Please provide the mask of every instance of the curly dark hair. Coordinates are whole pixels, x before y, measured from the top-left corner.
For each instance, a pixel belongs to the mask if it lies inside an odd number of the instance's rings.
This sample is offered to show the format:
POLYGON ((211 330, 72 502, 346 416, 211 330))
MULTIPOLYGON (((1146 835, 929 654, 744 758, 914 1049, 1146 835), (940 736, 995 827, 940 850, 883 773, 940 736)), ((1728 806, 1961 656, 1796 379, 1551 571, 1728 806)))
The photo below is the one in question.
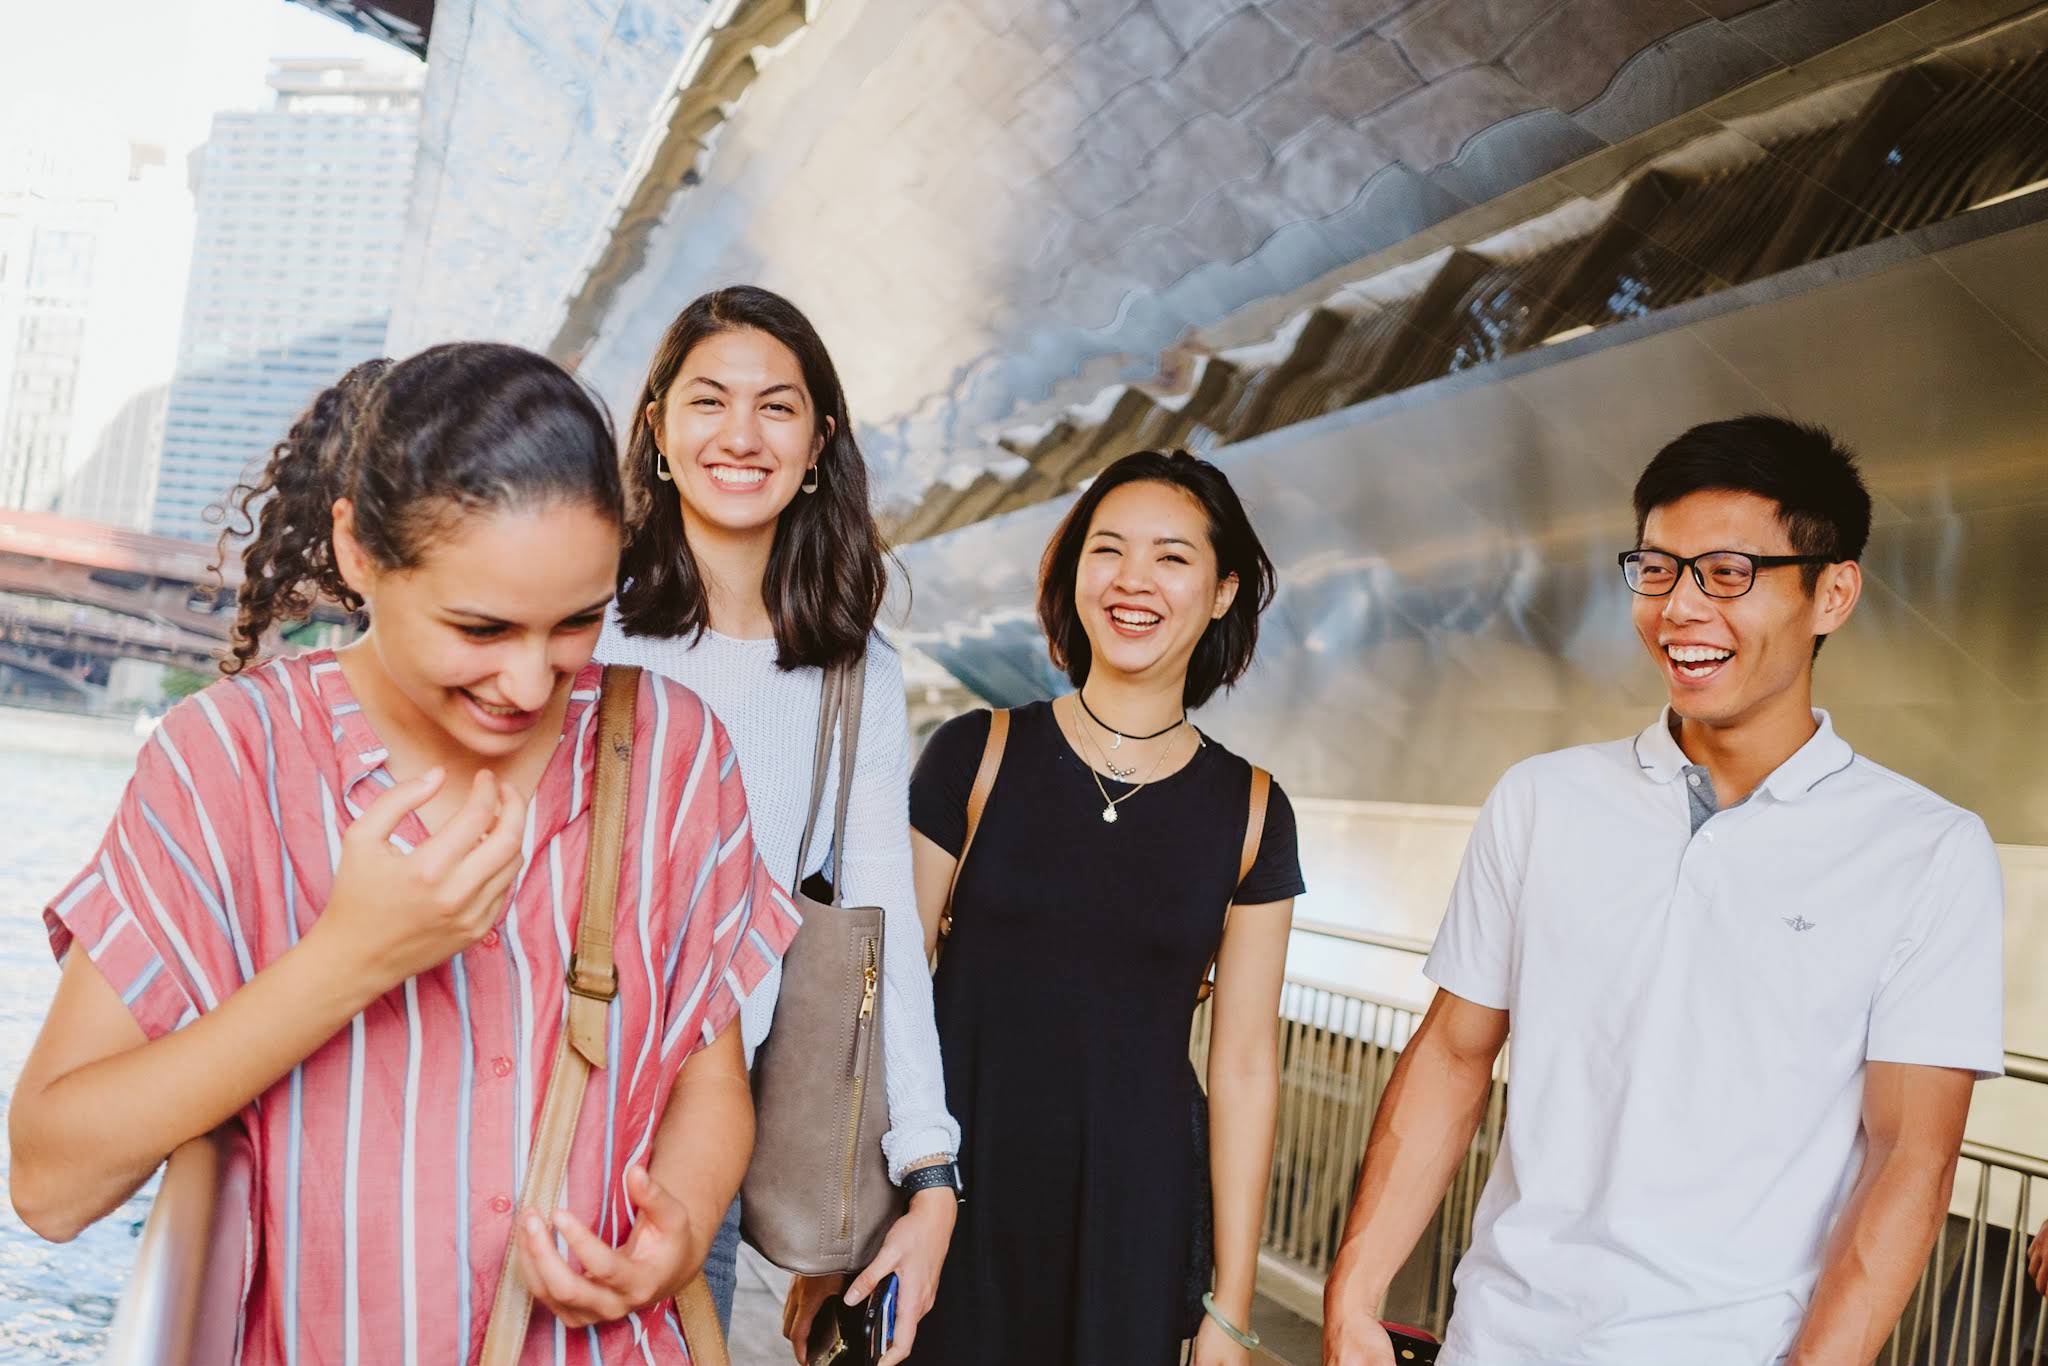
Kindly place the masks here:
POLYGON ((731 286, 698 297, 674 320, 655 352, 629 428, 625 467, 632 523, 620 568, 617 606, 627 636, 700 637, 710 624, 704 582, 686 538, 678 494, 657 478, 656 430, 647 413, 662 411, 669 389, 692 349, 714 335, 752 329, 783 343, 797 358, 824 443, 817 465, 818 492, 800 495, 778 517, 762 592, 775 633, 778 668, 823 667, 862 655, 886 597, 888 554, 869 504, 868 473, 853 432, 840 379, 823 341, 803 312, 782 296, 755 286, 731 286))
POLYGON ((414 567, 429 544, 459 517, 478 510, 568 502, 589 506, 623 527, 623 499, 615 436, 602 406, 577 380, 553 361, 513 345, 452 342, 398 362, 382 359, 360 363, 317 397, 272 451, 262 473, 229 494, 230 513, 218 547, 224 564, 233 541, 248 536, 230 650, 220 663, 223 674, 237 674, 256 659, 270 630, 282 623, 304 619, 324 599, 352 612, 364 605, 341 577, 333 552, 333 505, 344 496, 354 504, 354 533, 374 562, 385 570, 414 567))

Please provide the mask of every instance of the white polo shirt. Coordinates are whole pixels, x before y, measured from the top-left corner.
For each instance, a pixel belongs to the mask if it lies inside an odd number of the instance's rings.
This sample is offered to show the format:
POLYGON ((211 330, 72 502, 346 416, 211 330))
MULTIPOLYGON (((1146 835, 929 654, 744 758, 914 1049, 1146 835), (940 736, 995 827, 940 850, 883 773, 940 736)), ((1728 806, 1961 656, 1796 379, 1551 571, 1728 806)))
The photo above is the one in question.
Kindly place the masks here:
POLYGON ((1444 1366, 1765 1366, 1789 1352, 1820 1271, 1825 1240, 1859 1173, 1865 1061, 1942 1065, 1994 1076, 2002 1071, 2002 890, 1995 850, 1979 818, 1853 752, 1818 711, 1819 731, 1743 802, 1691 825, 1692 767, 1670 733, 1667 713, 1635 738, 1544 754, 1509 769, 1483 806, 1425 973, 1456 996, 1511 1013, 1511 1074, 1505 1140, 1476 1213, 1475 1244, 1459 1264, 1444 1366))

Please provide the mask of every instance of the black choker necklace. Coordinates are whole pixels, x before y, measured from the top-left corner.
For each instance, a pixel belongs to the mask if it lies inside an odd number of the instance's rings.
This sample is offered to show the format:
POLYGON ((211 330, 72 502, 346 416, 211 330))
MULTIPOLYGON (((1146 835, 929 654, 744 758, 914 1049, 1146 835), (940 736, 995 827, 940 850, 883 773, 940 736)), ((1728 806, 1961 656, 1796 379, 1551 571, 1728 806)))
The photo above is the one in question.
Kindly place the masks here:
POLYGON ((1152 740, 1169 733, 1187 722, 1185 711, 1175 722, 1148 735, 1127 735, 1102 720, 1090 708, 1083 693, 1078 690, 1075 695, 1085 713, 1095 724, 1115 737, 1110 749, 1119 749, 1125 739, 1140 742, 1152 740))

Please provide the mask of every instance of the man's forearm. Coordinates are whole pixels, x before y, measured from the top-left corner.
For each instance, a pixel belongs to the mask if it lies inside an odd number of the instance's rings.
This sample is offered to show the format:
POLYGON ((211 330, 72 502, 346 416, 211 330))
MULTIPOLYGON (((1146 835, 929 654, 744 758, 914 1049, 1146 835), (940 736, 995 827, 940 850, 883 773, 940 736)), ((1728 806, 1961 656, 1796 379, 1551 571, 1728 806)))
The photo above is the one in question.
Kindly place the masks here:
POLYGON ((1896 1148, 1869 1151, 1853 1194, 1829 1241, 1821 1275, 1788 1366, 1866 1366, 1886 1343, 1921 1273, 1949 1204, 1954 1172, 1954 1153, 1936 1148, 1896 1148))
POLYGON ((1358 1187, 1326 1293, 1326 1313, 1346 1305, 1377 1306, 1428 1224, 1466 1152, 1485 1109, 1491 1082, 1492 1058, 1461 1058, 1426 1033, 1417 1035, 1399 1061, 1374 1118, 1358 1187))

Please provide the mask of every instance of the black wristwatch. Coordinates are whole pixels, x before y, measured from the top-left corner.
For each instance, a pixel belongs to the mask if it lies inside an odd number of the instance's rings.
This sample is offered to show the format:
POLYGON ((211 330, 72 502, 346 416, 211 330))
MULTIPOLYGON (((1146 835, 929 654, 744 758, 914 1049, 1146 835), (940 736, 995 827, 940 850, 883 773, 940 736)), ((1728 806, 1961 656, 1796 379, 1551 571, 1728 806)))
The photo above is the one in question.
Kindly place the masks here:
POLYGON ((965 1203, 964 1188, 956 1161, 947 1162, 920 1167, 906 1173, 900 1187, 910 1196, 927 1189, 943 1188, 950 1189, 955 1195, 957 1202, 965 1203))

